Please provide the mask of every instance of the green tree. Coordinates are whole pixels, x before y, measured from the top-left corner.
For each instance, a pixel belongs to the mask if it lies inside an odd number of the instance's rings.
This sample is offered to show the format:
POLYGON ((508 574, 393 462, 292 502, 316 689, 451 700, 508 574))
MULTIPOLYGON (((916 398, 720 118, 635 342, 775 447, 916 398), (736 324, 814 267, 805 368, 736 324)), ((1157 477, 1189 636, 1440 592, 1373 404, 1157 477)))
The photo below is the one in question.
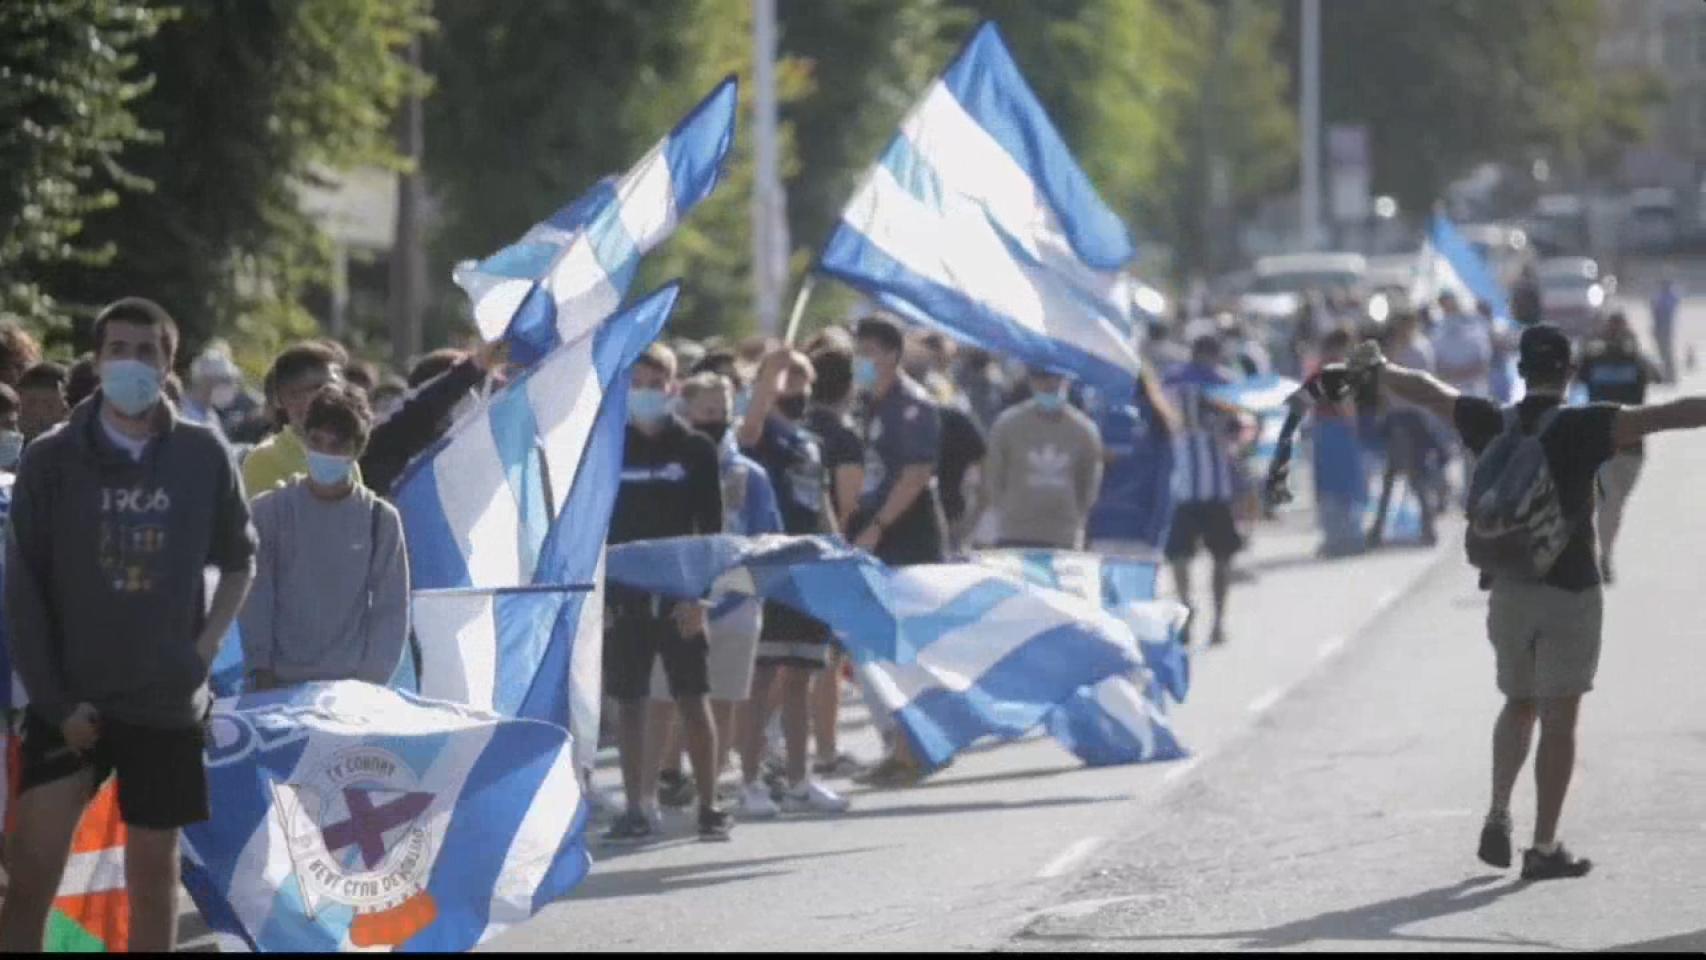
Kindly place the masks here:
POLYGON ((42 270, 67 262, 95 266, 110 262, 115 250, 82 235, 86 218, 118 203, 118 189, 146 187, 146 180, 128 171, 120 161, 126 147, 147 137, 131 106, 149 88, 146 73, 138 68, 136 48, 152 36, 166 15, 130 0, 15 0, 0 5, 0 313, 21 317, 42 332, 64 334, 53 300, 38 285, 42 270))
POLYGON ((255 369, 286 339, 311 334, 318 328, 307 304, 329 281, 329 244, 298 206, 297 186, 329 172, 362 164, 400 165, 391 134, 392 117, 406 92, 425 80, 409 69, 400 53, 413 33, 429 28, 425 0, 208 0, 190 5, 139 49, 140 67, 156 79, 151 89, 132 103, 139 122, 164 134, 157 142, 135 145, 125 154, 128 167, 154 184, 152 191, 127 194, 119 205, 88 218, 86 235, 120 252, 109 265, 55 270, 50 287, 84 312, 121 293, 144 293, 167 305, 184 329, 185 357, 216 333, 232 340, 241 363, 255 369))
MULTIPOLYGON (((1322 106, 1327 123, 1361 123, 1370 126, 1374 191, 1395 195, 1405 210, 1426 211, 1448 183, 1482 161, 1521 161, 1535 151, 1552 153, 1574 176, 1641 131, 1640 109, 1657 93, 1649 78, 1634 76, 1599 77, 1593 59, 1600 13, 1596 0, 1411 0, 1405 4, 1330 2, 1322 3, 1322 106)), ((1298 39, 1295 11, 1291 11, 1280 43, 1294 65, 1298 39)))

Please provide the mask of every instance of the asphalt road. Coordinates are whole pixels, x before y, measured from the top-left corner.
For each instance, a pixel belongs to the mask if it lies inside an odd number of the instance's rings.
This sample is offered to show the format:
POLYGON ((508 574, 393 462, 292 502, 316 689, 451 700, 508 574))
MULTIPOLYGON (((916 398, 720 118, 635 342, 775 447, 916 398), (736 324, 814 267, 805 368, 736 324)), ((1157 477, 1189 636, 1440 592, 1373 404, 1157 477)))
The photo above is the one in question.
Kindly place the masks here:
MULTIPOLYGON (((1560 832, 1568 845, 1598 864, 1589 878, 1532 885, 1478 863, 1473 852, 1487 801, 1491 722, 1499 706, 1484 629, 1485 605, 1467 565, 1451 551, 1404 602, 1352 645, 1347 655, 1270 711, 1254 731, 1157 804, 1146 824, 1103 852, 1009 943, 1013 948, 1073 950, 1388 949, 1706 949, 1706 700, 1698 692, 1706 671, 1706 644, 1697 604, 1706 563, 1706 517, 1698 479, 1706 470, 1706 434, 1677 434, 1655 439, 1621 534, 1619 582, 1607 592, 1606 638, 1597 688, 1584 703, 1577 771, 1560 832)), ((1533 824, 1533 783, 1525 776, 1513 804, 1520 844, 1533 824)), ((1686 318, 1692 334, 1706 327, 1706 311, 1697 301, 1686 318)), ((1697 376, 1684 389, 1706 389, 1697 376)))

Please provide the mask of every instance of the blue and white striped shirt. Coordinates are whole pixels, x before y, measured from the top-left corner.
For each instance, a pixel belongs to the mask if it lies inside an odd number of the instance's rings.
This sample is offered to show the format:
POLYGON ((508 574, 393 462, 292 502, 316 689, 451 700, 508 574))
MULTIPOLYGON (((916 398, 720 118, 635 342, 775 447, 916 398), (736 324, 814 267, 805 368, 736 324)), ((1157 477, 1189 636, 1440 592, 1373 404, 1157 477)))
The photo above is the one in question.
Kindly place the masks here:
POLYGON ((1205 401, 1204 389, 1232 382, 1217 369, 1194 363, 1187 363, 1173 370, 1162 382, 1183 423, 1174 438, 1173 493, 1177 502, 1229 502, 1234 499, 1232 462, 1228 447, 1229 420, 1226 414, 1205 401))

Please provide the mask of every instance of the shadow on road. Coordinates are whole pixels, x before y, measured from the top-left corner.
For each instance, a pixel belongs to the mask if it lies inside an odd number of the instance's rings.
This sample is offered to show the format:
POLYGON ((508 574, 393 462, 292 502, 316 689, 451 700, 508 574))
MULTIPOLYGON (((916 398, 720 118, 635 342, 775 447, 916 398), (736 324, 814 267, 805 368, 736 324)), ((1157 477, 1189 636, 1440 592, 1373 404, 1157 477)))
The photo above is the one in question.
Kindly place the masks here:
MULTIPOLYGON (((711 886, 785 873, 784 869, 752 869, 785 864, 791 861, 815 861, 826 858, 866 852, 876 849, 867 847, 808 852, 757 858, 621 870, 594 868, 570 896, 568 900, 591 900, 653 895, 672 891, 711 886)), ((635 852, 649 848, 639 847, 635 852)))
POLYGON ((1136 936, 1109 936, 1039 933, 1026 928, 1017 937, 1031 941, 1069 941, 1080 940, 1122 942, 1208 941, 1239 941, 1237 949, 1272 950, 1298 947, 1322 941, 1369 942, 1388 941, 1444 945, 1516 947, 1562 949, 1553 944, 1514 937, 1499 939, 1404 934, 1399 927, 1479 909, 1529 885, 1520 879, 1495 887, 1488 886, 1502 878, 1495 876, 1482 876, 1402 897, 1385 900, 1346 910, 1332 911, 1271 928, 1190 934, 1160 934, 1136 936))
POLYGON ((878 808, 862 808, 857 806, 843 813, 819 815, 806 814, 790 816, 788 820, 874 819, 928 815, 977 813, 1015 809, 1032 810, 1043 807, 1072 806, 1123 801, 1128 798, 1120 796, 1039 797, 1015 802, 918 803, 878 808))
POLYGON ((1645 952, 1664 952, 1697 953, 1706 952, 1706 928, 1692 933, 1619 945, 1606 948, 1600 952, 1634 953, 1645 952))
POLYGON ((930 789, 994 783, 1012 782, 1053 777, 1089 769, 1082 764, 1074 762, 1060 766, 994 773, 956 778, 940 778, 928 780, 918 785, 915 789, 930 789))

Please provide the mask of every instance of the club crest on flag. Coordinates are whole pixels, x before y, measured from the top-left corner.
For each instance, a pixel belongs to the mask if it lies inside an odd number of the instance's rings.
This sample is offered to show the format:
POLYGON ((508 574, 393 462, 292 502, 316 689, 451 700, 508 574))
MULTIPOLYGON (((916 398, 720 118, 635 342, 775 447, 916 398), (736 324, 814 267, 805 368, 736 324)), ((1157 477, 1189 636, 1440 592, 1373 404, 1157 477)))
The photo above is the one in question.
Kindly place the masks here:
POLYGON ((311 916, 329 902, 349 906, 359 915, 388 912, 423 894, 431 862, 432 834, 421 820, 436 794, 418 789, 418 778, 400 758, 378 747, 361 746, 339 754, 304 782, 274 783, 277 814, 286 837, 290 858, 306 907, 311 916))

